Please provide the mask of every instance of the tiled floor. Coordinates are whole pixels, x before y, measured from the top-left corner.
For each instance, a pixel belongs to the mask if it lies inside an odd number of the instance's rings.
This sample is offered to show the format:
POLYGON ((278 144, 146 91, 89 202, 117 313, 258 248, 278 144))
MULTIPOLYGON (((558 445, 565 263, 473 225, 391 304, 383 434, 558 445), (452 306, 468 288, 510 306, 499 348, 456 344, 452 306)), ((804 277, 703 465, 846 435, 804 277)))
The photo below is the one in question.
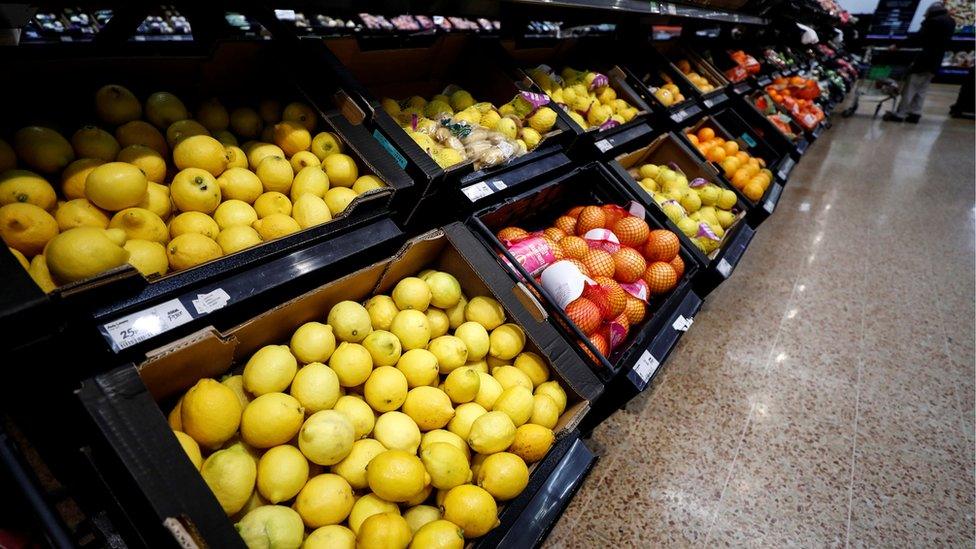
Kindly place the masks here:
POLYGON ((887 123, 869 118, 873 105, 862 104, 860 115, 836 123, 797 166, 775 215, 762 226, 733 277, 713 293, 652 387, 594 431, 590 444, 603 456, 546 542, 547 548, 732 546, 753 547, 974 547, 974 534, 974 130, 973 122, 945 118, 956 89, 937 86, 931 93, 925 118, 918 126, 887 123))

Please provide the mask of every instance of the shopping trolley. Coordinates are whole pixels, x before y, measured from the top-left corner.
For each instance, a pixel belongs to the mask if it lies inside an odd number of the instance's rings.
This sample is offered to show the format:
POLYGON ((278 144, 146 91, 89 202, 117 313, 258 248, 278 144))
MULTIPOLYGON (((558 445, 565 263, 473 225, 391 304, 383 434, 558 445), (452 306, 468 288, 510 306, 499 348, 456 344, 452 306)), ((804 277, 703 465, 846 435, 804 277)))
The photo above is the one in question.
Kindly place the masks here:
POLYGON ((872 117, 876 117, 885 103, 891 101, 893 105, 902 88, 902 83, 910 65, 921 50, 917 48, 892 49, 888 47, 871 46, 866 48, 864 56, 858 64, 859 73, 865 75, 858 83, 850 106, 841 113, 843 117, 850 117, 857 111, 861 98, 870 101, 878 101, 872 117))

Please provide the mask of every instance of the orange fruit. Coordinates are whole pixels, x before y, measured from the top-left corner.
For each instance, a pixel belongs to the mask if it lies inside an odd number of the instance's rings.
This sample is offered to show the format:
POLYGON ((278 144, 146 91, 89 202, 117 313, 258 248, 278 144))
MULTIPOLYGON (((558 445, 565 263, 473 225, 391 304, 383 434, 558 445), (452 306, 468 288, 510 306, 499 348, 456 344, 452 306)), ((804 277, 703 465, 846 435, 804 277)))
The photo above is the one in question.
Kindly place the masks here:
POLYGON ((606 216, 604 227, 608 228, 612 227, 621 219, 629 216, 629 212, 625 209, 623 207, 611 204, 608 204, 601 207, 606 216))
POLYGON ((735 188, 740 190, 744 188, 746 184, 751 180, 751 176, 746 168, 743 167, 736 170, 731 180, 732 184, 735 188))
POLYGON ((630 325, 634 325, 640 322, 644 317, 646 313, 646 305, 643 301, 628 294, 625 306, 624 314, 626 315, 630 325))
POLYGON ((589 249, 583 258, 582 262, 591 276, 602 276, 613 277, 615 269, 615 263, 610 253, 600 249, 589 249))
POLYGON ((529 233, 523 229, 516 227, 506 227, 496 233, 496 237, 501 241, 513 241, 525 236, 529 233))
POLYGON ((617 316, 624 311, 628 294, 619 284, 616 280, 606 277, 598 276, 593 279, 606 291, 610 313, 608 317, 612 318, 617 316))
POLYGON ((650 295, 659 295, 671 291, 677 284, 678 279, 674 268, 668 263, 662 261, 658 261, 650 264, 643 275, 644 280, 648 285, 650 295))
POLYGON ((674 259, 670 263, 676 272, 677 277, 680 281, 684 273, 685 269, 685 264, 683 260, 680 255, 676 255, 674 259))
POLYGON ((566 259, 575 265, 579 269, 582 274, 586 276, 590 276, 588 268, 583 264, 583 262, 577 259, 566 259))
POLYGON ((697 132, 697 136, 700 142, 705 142, 710 141, 715 137, 715 133, 713 129, 708 127, 703 127, 697 132))
POLYGON ((752 181, 742 189, 743 194, 751 201, 756 202, 761 199, 764 193, 762 186, 752 181))
POLYGON ((725 159, 720 163, 720 165, 726 177, 731 178, 734 174, 740 167, 740 162, 736 156, 732 155, 727 155, 725 159))
POLYGON ((567 211, 564 215, 572 218, 577 219, 584 208, 583 206, 576 206, 567 211))
POLYGON ((705 155, 707 160, 720 163, 725 159, 726 155, 725 149, 720 146, 713 146, 705 155))
POLYGON ((733 141, 728 141, 723 144, 723 147, 727 156, 734 155, 739 151, 739 147, 737 142, 733 141))
POLYGON ((606 221, 606 214, 603 209, 597 206, 587 206, 581 210, 576 225, 576 234, 583 237, 589 230, 605 227, 606 221))
POLYGON ((644 251, 644 256, 648 262, 663 261, 670 261, 680 252, 680 240, 674 233, 668 230, 658 229, 650 232, 644 251))
MULTIPOLYGON (((599 353, 605 357, 609 352, 609 345, 605 337, 600 334, 593 334, 589 336, 590 343, 591 342, 599 353)), ((594 361, 599 362, 597 358, 593 356, 592 352, 584 344, 580 343, 580 346, 589 357, 594 361)))
POLYGON ((575 234, 576 219, 572 217, 568 216, 561 216, 554 221, 554 226, 560 230, 567 235, 575 234))
POLYGON ((542 235, 541 237, 546 243, 552 252, 555 260, 560 260, 566 258, 559 243, 546 235, 542 235))
POLYGON ((633 248, 627 247, 623 247, 612 255, 614 261, 615 271, 615 278, 621 282, 630 283, 636 282, 641 276, 646 267, 646 262, 642 254, 633 248))
POLYGON ((560 229, 556 227, 549 227, 543 231, 543 234, 547 236, 553 240, 557 242, 561 241, 566 235, 566 233, 560 229))
POLYGON ((738 158, 740 162, 740 164, 746 163, 750 157, 750 155, 746 152, 741 150, 736 153, 735 154, 736 158, 738 158))
POLYGON ((634 216, 628 216, 621 219, 611 226, 611 230, 615 234, 622 245, 635 248, 641 246, 647 239, 649 232, 649 228, 645 220, 639 218, 634 216))
POLYGON ((601 320, 601 314, 598 306, 588 299, 581 297, 568 304, 565 311, 570 320, 585 334, 589 335, 595 331, 599 327, 601 320))
POLYGON ((581 260, 589 249, 588 245, 584 239, 574 235, 564 237, 559 243, 565 256, 571 259, 581 260))
POLYGON ((687 133, 686 136, 692 144, 696 146, 699 144, 699 140, 697 136, 696 135, 692 133, 687 133))

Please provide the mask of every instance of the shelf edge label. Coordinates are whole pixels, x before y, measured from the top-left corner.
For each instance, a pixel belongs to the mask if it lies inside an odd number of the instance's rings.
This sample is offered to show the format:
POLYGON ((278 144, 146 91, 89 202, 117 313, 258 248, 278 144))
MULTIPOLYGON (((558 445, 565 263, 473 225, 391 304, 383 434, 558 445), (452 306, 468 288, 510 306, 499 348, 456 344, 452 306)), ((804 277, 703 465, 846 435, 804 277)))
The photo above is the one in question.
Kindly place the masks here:
POLYGON ((108 341, 114 351, 118 352, 174 328, 190 322, 194 318, 179 299, 173 299, 155 306, 120 318, 100 326, 99 330, 108 341))
POLYGON ((645 350, 640 358, 634 365, 633 370, 641 379, 646 384, 653 374, 658 368, 660 364, 658 360, 651 355, 650 351, 645 350))

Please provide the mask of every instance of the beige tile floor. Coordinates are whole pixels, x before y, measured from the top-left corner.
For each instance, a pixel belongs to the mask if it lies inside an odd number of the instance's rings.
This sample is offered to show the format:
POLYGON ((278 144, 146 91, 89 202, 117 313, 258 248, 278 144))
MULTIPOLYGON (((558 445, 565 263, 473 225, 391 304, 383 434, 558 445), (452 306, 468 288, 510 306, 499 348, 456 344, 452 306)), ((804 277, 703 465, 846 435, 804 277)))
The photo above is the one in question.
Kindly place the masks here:
POLYGON ((760 229, 733 277, 711 295, 652 387, 594 431, 590 444, 602 457, 547 540, 546 548, 581 547, 974 547, 974 124, 945 117, 956 88, 934 87, 921 125, 889 124, 869 118, 874 105, 861 104, 861 115, 841 120, 816 143, 794 171, 777 211, 760 229))

